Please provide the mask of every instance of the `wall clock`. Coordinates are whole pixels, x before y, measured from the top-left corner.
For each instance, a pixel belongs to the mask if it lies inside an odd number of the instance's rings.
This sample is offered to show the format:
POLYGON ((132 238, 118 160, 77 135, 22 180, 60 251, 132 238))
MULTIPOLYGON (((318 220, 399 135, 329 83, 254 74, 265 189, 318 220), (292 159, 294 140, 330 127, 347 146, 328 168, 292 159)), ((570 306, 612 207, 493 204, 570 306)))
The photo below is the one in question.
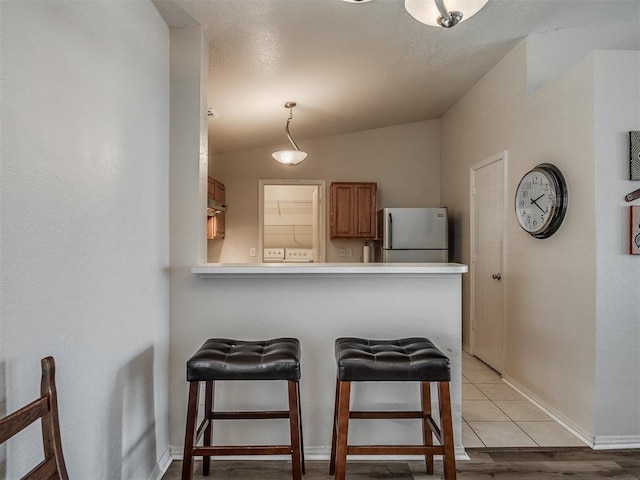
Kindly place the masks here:
POLYGON ((568 203, 568 191, 564 177, 557 167, 548 163, 538 165, 522 177, 517 188, 514 202, 516 215, 519 225, 528 233, 536 238, 548 238, 556 232, 564 219, 568 203))

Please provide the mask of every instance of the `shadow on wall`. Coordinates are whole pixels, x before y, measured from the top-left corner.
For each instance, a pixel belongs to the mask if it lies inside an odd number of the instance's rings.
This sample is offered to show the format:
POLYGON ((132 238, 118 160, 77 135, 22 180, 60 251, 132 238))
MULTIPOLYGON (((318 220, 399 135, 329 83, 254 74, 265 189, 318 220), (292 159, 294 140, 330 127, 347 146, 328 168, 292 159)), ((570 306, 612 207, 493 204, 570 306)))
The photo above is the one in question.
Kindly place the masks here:
POLYGON ((463 220, 460 214, 451 215, 450 211, 449 238, 450 243, 449 248, 450 256, 449 261, 454 262, 463 263, 462 246, 462 233, 466 226, 467 225, 463 225, 463 220))
POLYGON ((108 443, 111 447, 108 457, 109 461, 105 478, 121 480, 136 478, 147 478, 156 466, 156 433, 153 378, 154 350, 151 346, 133 358, 118 370, 107 417, 111 420, 108 429, 108 443))
MULTIPOLYGON (((7 415, 6 406, 6 364, 4 361, 0 361, 0 418, 1 418, 7 415)), ((6 478, 6 463, 7 459, 6 454, 6 445, 0 445, 0 478, 6 478)))

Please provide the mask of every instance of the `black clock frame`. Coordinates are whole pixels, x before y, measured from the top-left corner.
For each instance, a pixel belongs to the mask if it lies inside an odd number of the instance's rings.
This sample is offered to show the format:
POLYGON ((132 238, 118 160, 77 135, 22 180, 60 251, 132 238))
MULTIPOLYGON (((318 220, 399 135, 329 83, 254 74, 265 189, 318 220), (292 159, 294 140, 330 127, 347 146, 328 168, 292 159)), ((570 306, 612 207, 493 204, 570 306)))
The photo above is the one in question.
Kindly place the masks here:
MULTIPOLYGON (((535 238, 542 239, 552 236, 559 228, 565 217, 568 205, 568 188, 564 177, 560 170, 555 165, 548 163, 543 163, 538 165, 524 175, 523 177, 534 171, 539 171, 545 173, 551 178, 552 186, 556 193, 554 209, 551 215, 551 219, 547 227, 539 232, 534 233, 528 231, 518 222, 522 229, 535 238)), ((517 213, 517 187, 516 189, 516 215, 517 213)))

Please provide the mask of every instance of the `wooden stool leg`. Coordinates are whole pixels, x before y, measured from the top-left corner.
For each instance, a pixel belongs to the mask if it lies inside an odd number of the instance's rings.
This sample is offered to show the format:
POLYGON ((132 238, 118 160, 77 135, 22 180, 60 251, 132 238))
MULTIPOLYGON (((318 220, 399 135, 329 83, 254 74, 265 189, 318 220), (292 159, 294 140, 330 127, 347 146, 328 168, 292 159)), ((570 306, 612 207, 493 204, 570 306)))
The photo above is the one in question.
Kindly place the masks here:
POLYGON ((452 421, 450 393, 450 387, 449 382, 439 382, 438 386, 439 398, 440 422, 440 426, 442 433, 442 439, 444 450, 444 476, 445 480, 456 480, 455 451, 452 421))
POLYGON ((182 480, 192 480, 193 476, 193 451, 196 439, 196 433, 197 413, 199 397, 199 382, 190 382, 185 432, 185 437, 183 459, 182 480))
POLYGON ((292 474, 293 480, 301 480, 302 476, 301 469, 302 465, 300 431, 300 424, 299 413, 300 409, 298 395, 297 382, 292 381, 288 381, 289 410, 290 426, 291 447, 292 451, 292 474))
MULTIPOLYGON (((423 444, 426 446, 433 446, 433 435, 429 424, 429 420, 432 416, 430 382, 423 381, 421 384, 421 398, 422 410, 423 444)), ((434 464, 433 455, 426 453, 425 458, 427 473, 432 475, 434 471, 434 464)))
POLYGON ((340 379, 336 378, 335 395, 334 405, 333 428, 331 449, 330 460, 330 467, 329 474, 334 476, 335 472, 337 437, 337 423, 338 419, 339 399, 339 380, 340 379))
POLYGON ((302 470, 302 474, 305 474, 306 472, 305 460, 303 436, 303 425, 301 404, 300 389, 300 383, 296 381, 296 390, 298 401, 298 413, 300 429, 300 446, 301 456, 302 470))
POLYGON ((336 465, 335 472, 335 480, 345 480, 346 472, 346 467, 348 440, 348 433, 350 410, 350 394, 351 382, 341 381, 339 384, 339 406, 338 415, 336 465))
MULTIPOLYGON (((212 446, 212 425, 213 421, 212 417, 213 413, 214 381, 207 381, 205 384, 205 415, 208 420, 207 425, 204 431, 204 446, 212 446)), ((207 476, 209 475, 211 456, 203 456, 203 463, 202 467, 203 471, 203 476, 207 476)))

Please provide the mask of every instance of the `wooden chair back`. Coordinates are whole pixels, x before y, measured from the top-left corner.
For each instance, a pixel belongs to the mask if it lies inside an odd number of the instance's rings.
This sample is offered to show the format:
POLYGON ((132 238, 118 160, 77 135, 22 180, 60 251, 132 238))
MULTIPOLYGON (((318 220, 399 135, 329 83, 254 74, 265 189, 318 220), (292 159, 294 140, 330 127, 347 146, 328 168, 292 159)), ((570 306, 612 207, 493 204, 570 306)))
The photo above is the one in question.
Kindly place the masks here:
POLYGON ((22 480, 50 479, 63 480, 68 480, 68 476, 62 450, 57 403, 57 395, 55 383, 55 363, 52 356, 41 359, 42 374, 41 383, 41 397, 0 420, 0 444, 5 442, 31 424, 41 418, 44 460, 24 476, 22 480))

